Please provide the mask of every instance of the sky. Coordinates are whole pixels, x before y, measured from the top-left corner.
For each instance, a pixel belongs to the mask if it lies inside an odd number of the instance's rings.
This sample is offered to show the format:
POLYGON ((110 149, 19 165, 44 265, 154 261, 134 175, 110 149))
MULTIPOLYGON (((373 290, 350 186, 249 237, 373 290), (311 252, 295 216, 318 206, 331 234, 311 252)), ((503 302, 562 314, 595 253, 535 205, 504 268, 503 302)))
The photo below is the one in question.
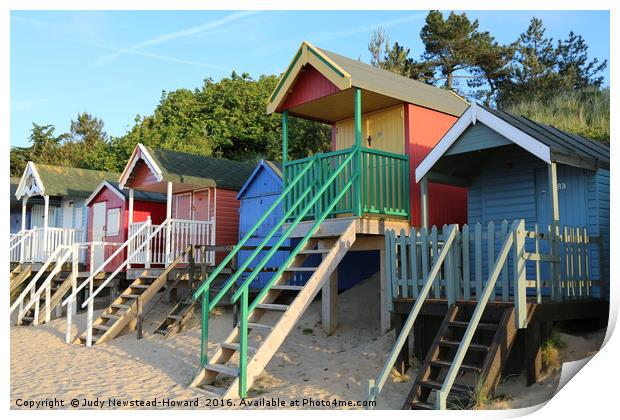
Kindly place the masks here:
MULTIPOLYGON (((302 41, 306 40, 322 48, 369 62, 368 42, 374 28, 383 27, 391 40, 408 46, 416 58, 424 51, 419 36, 427 11, 86 11, 12 11, 10 32, 11 146, 26 146, 32 123, 55 125, 57 133, 65 132, 78 113, 86 111, 102 119, 109 136, 121 136, 132 126, 137 115, 151 115, 163 91, 200 87, 206 78, 220 79, 235 71, 257 77, 262 74, 279 74, 284 71, 302 41)), ((571 30, 583 36, 590 47, 590 56, 609 60, 609 12, 602 11, 465 11, 471 19, 478 19, 482 30, 489 31, 501 43, 511 43, 525 30, 533 16, 542 17, 548 36, 563 40, 571 30)), ((610 73, 607 68, 604 74, 608 86, 610 73)))

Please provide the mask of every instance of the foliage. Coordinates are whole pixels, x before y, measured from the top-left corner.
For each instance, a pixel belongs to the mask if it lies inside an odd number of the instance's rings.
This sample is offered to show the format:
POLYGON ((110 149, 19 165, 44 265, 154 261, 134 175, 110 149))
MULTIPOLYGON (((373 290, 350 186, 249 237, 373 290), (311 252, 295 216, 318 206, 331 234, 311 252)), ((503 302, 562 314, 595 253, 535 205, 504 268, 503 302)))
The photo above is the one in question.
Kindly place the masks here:
POLYGON ((519 101, 506 106, 505 110, 512 113, 525 116, 535 121, 554 126, 559 129, 601 142, 610 145, 610 93, 609 89, 588 88, 578 91, 561 93, 553 96, 547 100, 536 99, 519 101))
POLYGON ((547 371, 554 371, 560 368, 562 363, 561 354, 560 350, 566 347, 566 344, 561 340, 558 330, 552 330, 550 336, 546 339, 541 348, 541 356, 543 369, 547 371))
POLYGON ((380 28, 373 33, 368 48, 371 54, 371 64, 416 80, 454 90, 463 95, 490 105, 504 107, 528 100, 547 102, 559 93, 586 90, 593 88, 600 89, 604 80, 600 73, 607 67, 607 62, 589 58, 588 46, 583 38, 571 31, 566 39, 556 41, 546 36, 543 22, 537 18, 532 19, 528 28, 513 42, 507 45, 499 44, 490 33, 481 31, 477 20, 470 21, 465 13, 459 14, 451 12, 446 19, 440 11, 430 11, 419 36, 425 48, 418 61, 410 56, 410 49, 398 42, 391 44, 384 30, 380 28), (469 90, 465 91, 458 80, 464 80, 469 90))
MULTIPOLYGON (((279 115, 266 115, 265 105, 278 80, 277 76, 262 76, 255 80, 245 73, 240 75, 234 72, 230 76, 217 81, 206 79, 202 87, 194 90, 182 89, 162 93, 160 101, 151 116, 136 116, 134 124, 124 136, 110 139, 104 129, 103 121, 87 113, 79 114, 71 124, 70 132, 54 137, 54 127, 34 125, 30 139, 32 145, 27 148, 12 148, 11 153, 11 174, 19 176, 28 160, 85 168, 121 171, 135 146, 139 142, 149 146, 237 160, 281 159, 281 124, 279 115)), ((289 158, 294 159, 329 150, 330 146, 330 128, 323 124, 291 117, 289 128, 289 158)))

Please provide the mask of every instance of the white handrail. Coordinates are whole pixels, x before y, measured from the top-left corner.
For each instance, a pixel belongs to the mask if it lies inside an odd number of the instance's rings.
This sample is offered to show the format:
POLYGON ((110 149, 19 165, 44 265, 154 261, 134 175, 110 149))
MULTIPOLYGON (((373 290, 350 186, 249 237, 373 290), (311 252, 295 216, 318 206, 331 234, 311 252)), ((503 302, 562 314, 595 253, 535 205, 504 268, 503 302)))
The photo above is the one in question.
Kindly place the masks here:
MULTIPOLYGON (((65 253, 56 261, 54 268, 50 273, 45 280, 34 294, 32 294, 30 299, 26 306, 21 308, 18 317, 18 324, 23 317, 36 302, 37 308, 36 312, 38 312, 39 299, 44 290, 47 290, 51 284, 52 279, 59 273, 63 265, 66 261, 75 251, 75 246, 71 245, 70 246, 58 248, 61 250, 67 248, 65 253)), ((50 300, 49 302, 49 295, 46 299, 46 321, 48 321, 50 300)), ((33 318, 33 325, 38 325, 38 317, 33 318)))
POLYGON ((89 277, 81 283, 71 295, 63 301, 62 306, 64 306, 68 303, 72 296, 76 294, 84 288, 88 284, 93 280, 95 276, 101 272, 126 246, 144 229, 150 224, 150 217, 147 222, 148 222, 133 234, 125 241, 121 247, 120 247, 97 268, 97 270, 92 271, 89 277))
POLYGON ((55 260, 58 255, 65 247, 58 247, 46 261, 26 287, 18 297, 13 304, 10 309, 11 315, 16 308, 23 300, 26 295, 36 284, 39 279, 44 273, 49 265, 55 260))
POLYGON ((83 304, 82 308, 86 307, 98 294, 102 289, 106 287, 109 282, 121 271, 131 258, 135 254, 151 240, 155 236, 165 227, 170 223, 172 219, 167 219, 154 231, 148 236, 146 240, 141 243, 130 256, 127 257, 123 263, 119 265, 116 269, 86 300, 83 304))

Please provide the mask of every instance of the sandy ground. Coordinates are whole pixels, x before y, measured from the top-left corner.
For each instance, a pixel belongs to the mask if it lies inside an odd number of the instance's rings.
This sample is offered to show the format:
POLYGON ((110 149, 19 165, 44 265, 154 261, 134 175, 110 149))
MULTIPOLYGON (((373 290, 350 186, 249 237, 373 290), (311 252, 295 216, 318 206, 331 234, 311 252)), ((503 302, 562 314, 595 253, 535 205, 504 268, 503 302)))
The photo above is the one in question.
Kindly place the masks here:
MULTIPOLYGON (((131 333, 95 347, 89 348, 64 344, 66 322, 64 318, 36 327, 11 327, 11 406, 16 408, 16 399, 41 400, 53 398, 69 401, 74 398, 88 400, 115 398, 121 400, 168 398, 176 400, 204 399, 205 395, 187 387, 198 368, 200 331, 196 327, 166 339, 151 333, 170 307, 166 304, 158 302, 146 308, 145 337, 140 341, 131 333)), ((394 331, 382 336, 379 331, 379 292, 378 277, 373 277, 339 296, 339 330, 330 337, 322 331, 320 323, 320 302, 314 302, 255 383, 250 398, 280 398, 285 401, 304 398, 320 399, 363 400, 366 394, 368 379, 376 377, 394 342, 394 331)), ((537 404, 553 396, 560 375, 554 372, 539 385, 524 387, 522 377, 506 379, 497 391, 507 396, 492 408, 524 407, 537 404)), ((410 370, 408 378, 390 377, 378 401, 379 409, 400 409, 416 373, 410 370)), ((599 348, 604 334, 600 332, 584 338, 562 335, 568 345, 562 354, 567 360, 575 360, 593 353, 599 348)), ((210 341, 222 340, 232 325, 232 313, 226 311, 209 320, 210 341)), ((86 314, 78 314, 77 321, 80 331, 85 327, 86 314)))

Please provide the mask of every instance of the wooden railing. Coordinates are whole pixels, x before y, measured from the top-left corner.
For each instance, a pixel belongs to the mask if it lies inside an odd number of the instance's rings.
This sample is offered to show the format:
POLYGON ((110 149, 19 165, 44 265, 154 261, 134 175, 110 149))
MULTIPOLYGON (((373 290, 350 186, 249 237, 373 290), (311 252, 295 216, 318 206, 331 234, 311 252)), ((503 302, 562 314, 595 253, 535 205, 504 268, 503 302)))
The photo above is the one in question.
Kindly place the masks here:
MULTIPOLYGON (((132 264, 141 264, 148 267, 152 264, 159 265, 165 265, 174 259, 190 245, 215 245, 215 221, 201 221, 177 219, 171 219, 170 229, 161 230, 149 240, 145 246, 140 245, 158 229, 159 225, 151 225, 141 231, 128 245, 128 255, 135 255, 128 263, 132 264)), ((128 233, 130 237, 142 227, 146 222, 130 223, 128 233)), ((213 264, 215 260, 215 252, 208 252, 206 260, 208 264, 213 264)), ((187 263, 187 255, 182 262, 187 263)), ((199 254, 196 258, 202 258, 199 254)))
MULTIPOLYGON (((549 226, 542 228, 535 224, 531 230, 524 229, 525 251, 522 257, 526 262, 527 292, 540 303, 544 297, 553 300, 600 296, 600 276, 593 275, 591 264, 594 249, 600 246, 599 237, 590 237, 587 228, 565 227, 560 235, 553 235, 549 226), (557 265, 559 276, 554 278, 554 265, 557 265), (553 255, 552 248, 555 242, 559 251, 553 255)), ((498 251, 510 232, 507 220, 499 224, 491 222, 484 226, 479 223, 471 226, 465 225, 457 231, 457 241, 453 245, 454 271, 445 270, 441 272, 432 288, 431 296, 435 298, 448 298, 448 287, 455 291, 457 300, 475 300, 481 295, 490 271, 498 257, 498 251)), ((386 233, 386 246, 391 298, 389 304, 394 299, 415 299, 444 239, 444 233, 448 227, 440 229, 434 226, 430 230, 412 228, 408 233, 403 230, 398 234, 392 230, 386 233)), ((513 301, 513 288, 510 282, 514 269, 514 258, 511 254, 503 265, 492 298, 498 301, 513 301)))
MULTIPOLYGON (((311 157, 287 162, 284 168, 285 186, 291 183, 310 161, 314 161, 311 171, 305 172, 301 180, 295 184, 291 194, 285 201, 285 208, 290 208, 309 187, 317 190, 349 156, 353 155, 335 181, 316 203, 304 219, 315 220, 342 190, 351 179, 355 179, 355 186, 340 198, 328 216, 330 218, 340 215, 348 215, 361 216, 363 213, 405 218, 409 217, 409 157, 373 149, 354 147, 338 151, 318 154, 311 157)), ((317 191, 312 191, 304 200, 302 205, 308 204, 317 191)), ((299 207, 289 218, 294 219, 299 214, 299 207)))
POLYGON ((69 246, 82 241, 82 231, 77 229, 52 227, 44 228, 36 228, 21 231, 17 234, 11 235, 9 248, 10 252, 10 262, 31 263, 44 263, 58 247, 65 246, 69 246))

